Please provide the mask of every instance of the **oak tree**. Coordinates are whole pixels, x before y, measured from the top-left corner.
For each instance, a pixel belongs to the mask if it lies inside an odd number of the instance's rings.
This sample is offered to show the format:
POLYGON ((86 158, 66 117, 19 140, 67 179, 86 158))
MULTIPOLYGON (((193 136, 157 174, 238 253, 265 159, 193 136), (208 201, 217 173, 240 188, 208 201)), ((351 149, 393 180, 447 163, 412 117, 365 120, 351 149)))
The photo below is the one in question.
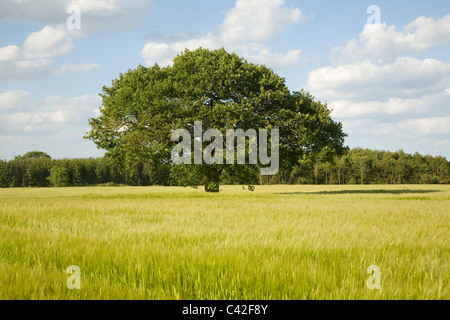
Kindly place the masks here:
MULTIPOLYGON (((224 50, 209 50, 200 48, 194 51, 187 50, 175 57, 171 66, 162 68, 156 64, 151 67, 138 66, 115 79, 109 87, 103 86, 101 115, 90 120, 91 129, 85 137, 96 143, 98 148, 105 149, 107 157, 127 170, 131 170, 138 162, 145 161, 156 170, 162 166, 170 166, 172 179, 177 185, 204 185, 207 192, 218 192, 221 179, 225 176, 234 176, 236 181, 251 185, 257 182, 259 164, 226 164, 194 164, 174 165, 171 160, 171 150, 175 144, 171 140, 172 132, 177 129, 186 129, 193 135, 195 121, 202 121, 202 130, 217 129, 225 136, 227 129, 279 130, 279 150, 280 168, 291 168, 304 155, 330 158, 344 151, 343 145, 345 136, 341 124, 332 120, 327 105, 317 101, 307 92, 289 92, 284 79, 265 66, 251 63, 233 53, 229 53, 224 50)), ((204 147, 210 143, 203 142, 204 147)))

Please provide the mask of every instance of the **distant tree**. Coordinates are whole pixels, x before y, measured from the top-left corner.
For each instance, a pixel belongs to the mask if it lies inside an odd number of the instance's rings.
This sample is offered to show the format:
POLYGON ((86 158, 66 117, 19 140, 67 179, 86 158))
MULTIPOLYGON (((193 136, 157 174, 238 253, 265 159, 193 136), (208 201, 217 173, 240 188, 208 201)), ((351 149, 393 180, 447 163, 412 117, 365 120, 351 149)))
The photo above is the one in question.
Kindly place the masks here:
POLYGON ((66 187, 70 185, 70 180, 69 175, 66 168, 61 166, 53 166, 50 171, 50 175, 48 179, 51 185, 57 187, 66 187))
POLYGON ((49 182, 47 179, 50 173, 50 168, 52 167, 52 163, 50 158, 43 157, 34 158, 26 159, 25 161, 28 186, 33 187, 44 187, 48 186, 49 182))
POLYGON ((79 164, 75 164, 73 167, 73 185, 78 186, 80 186, 84 184, 83 181, 82 173, 82 169, 81 169, 79 164))
POLYGON ((0 187, 3 188, 9 187, 9 179, 10 181, 9 171, 8 169, 9 165, 7 161, 0 160, 0 187))
POLYGON ((335 156, 334 159, 333 159, 336 170, 338 183, 340 185, 342 181, 343 184, 344 178, 344 171, 345 163, 341 156, 335 156))
POLYGON ((51 157, 47 154, 45 152, 37 151, 32 151, 28 152, 21 157, 24 159, 33 159, 31 160, 38 159, 51 159, 51 157))
POLYGON ((96 165, 97 161, 100 161, 98 159, 90 158, 85 160, 85 179, 84 184, 93 185, 97 183, 95 169, 96 171, 96 165))

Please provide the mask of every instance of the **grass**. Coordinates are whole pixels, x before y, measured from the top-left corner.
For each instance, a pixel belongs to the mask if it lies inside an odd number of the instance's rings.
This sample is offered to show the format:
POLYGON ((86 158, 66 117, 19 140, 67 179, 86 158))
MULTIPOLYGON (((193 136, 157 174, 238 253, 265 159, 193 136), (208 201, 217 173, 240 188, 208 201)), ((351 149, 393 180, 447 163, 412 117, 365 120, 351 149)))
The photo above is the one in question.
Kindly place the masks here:
POLYGON ((449 299, 450 267, 450 219, 450 186, 378 186, 257 186, 255 192, 246 191, 239 186, 222 186, 221 194, 207 194, 201 190, 171 187, 105 187, 18 189, 0 189, 0 299, 449 299), (381 290, 370 290, 365 286, 369 275, 365 272, 370 265, 378 265, 381 271, 381 290), (69 290, 66 285, 68 275, 66 271, 71 264, 81 268, 81 290, 69 290))

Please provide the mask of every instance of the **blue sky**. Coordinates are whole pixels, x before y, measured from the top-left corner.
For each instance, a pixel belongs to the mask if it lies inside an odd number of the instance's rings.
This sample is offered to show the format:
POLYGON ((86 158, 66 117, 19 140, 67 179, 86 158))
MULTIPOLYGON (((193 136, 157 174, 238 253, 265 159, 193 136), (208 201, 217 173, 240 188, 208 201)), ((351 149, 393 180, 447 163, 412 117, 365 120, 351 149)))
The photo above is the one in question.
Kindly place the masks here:
POLYGON ((285 78, 290 90, 296 91, 304 88, 321 101, 327 101, 334 119, 342 122, 348 137, 345 143, 351 147, 391 150, 402 149, 406 152, 450 156, 450 1, 356 1, 237 0, 206 1, 112 0, 36 0, 32 1, 0 0, 0 159, 10 159, 31 150, 45 151, 54 158, 94 157, 104 155, 92 142, 81 138, 89 128, 88 119, 97 116, 101 102, 98 93, 120 74, 139 65, 169 64, 173 57, 185 48, 194 49, 199 46, 215 49, 223 46, 252 62, 264 64, 285 78), (71 4, 80 10, 80 28, 70 29, 66 23, 71 15, 66 12, 71 4), (369 25, 367 8, 372 5, 378 6, 381 20, 369 25))

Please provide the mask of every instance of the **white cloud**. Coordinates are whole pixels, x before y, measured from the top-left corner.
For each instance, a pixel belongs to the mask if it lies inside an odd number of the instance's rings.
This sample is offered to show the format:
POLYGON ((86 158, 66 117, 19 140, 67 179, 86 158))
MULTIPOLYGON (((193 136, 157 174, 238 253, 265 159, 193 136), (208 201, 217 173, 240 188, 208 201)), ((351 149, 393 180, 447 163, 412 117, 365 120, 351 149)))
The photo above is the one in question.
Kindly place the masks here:
MULTIPOLYGON (((61 0, 57 1, 51 0, 0 0, 0 21, 19 21, 45 23, 42 29, 32 33, 27 37, 22 46, 9 45, 0 48, 0 83, 28 82, 52 73, 47 67, 52 64, 52 58, 63 56, 71 52, 74 47, 73 37, 89 35, 93 33, 119 31, 137 26, 152 7, 153 0, 138 0, 134 1, 120 0, 61 0), (70 16, 67 12, 67 8, 72 5, 80 7, 81 30, 70 30, 65 23, 70 16)), ((58 70, 52 72, 77 71, 88 71, 98 66, 93 64, 65 65, 58 70)))
POLYGON ((57 123, 62 123, 72 125, 86 125, 88 119, 96 115, 96 113, 101 104, 101 98, 96 95, 84 95, 79 97, 67 98, 63 98, 56 96, 52 96, 48 97, 43 101, 43 105, 50 110, 49 115, 51 115, 48 119, 57 123))
POLYGON ((186 49, 190 50, 194 50, 200 47, 211 49, 219 49, 221 46, 219 37, 212 33, 210 33, 206 36, 205 36, 185 41, 179 41, 172 44, 152 42, 147 43, 144 47, 141 53, 141 56, 146 59, 146 63, 149 65, 153 65, 155 63, 165 66, 172 64, 172 59, 177 55, 182 52, 186 49))
POLYGON ((89 118, 98 117, 101 98, 96 95, 86 95, 75 97, 65 98, 57 96, 50 96, 43 99, 34 99, 26 90, 0 92, 0 142, 1 158, 11 158, 15 155, 19 155, 31 150, 42 150, 55 157, 101 156, 104 152, 96 150, 95 145, 82 139, 87 130, 89 118))
POLYGON ((51 57, 64 55, 70 52, 74 46, 72 39, 65 28, 61 27, 46 26, 39 31, 33 33, 28 36, 23 45, 23 54, 26 59, 43 59, 51 57))
POLYGON ((127 0, 99 0, 95 1, 87 0, 71 0, 68 4, 79 6, 81 11, 81 30, 75 30, 74 33, 78 35, 83 35, 102 32, 116 32, 129 29, 138 26, 153 7, 153 0, 135 0, 131 1, 127 0))
POLYGON ((450 116, 448 117, 437 117, 414 119, 408 119, 397 124, 395 130, 401 130, 410 134, 417 135, 445 134, 450 133, 450 116))
POLYGON ((80 126, 85 127, 89 118, 93 117, 98 115, 98 109, 101 104, 101 100, 99 96, 87 95, 70 98, 64 98, 57 96, 50 96, 40 101, 31 101, 29 92, 22 90, 16 91, 6 91, 0 95, 0 101, 1 127, 4 135, 19 135, 32 132, 38 132, 46 134, 47 130, 53 132, 62 128, 62 126, 80 126))
POLYGON ((26 60, 16 61, 14 64, 19 67, 25 69, 39 68, 44 67, 50 65, 52 61, 49 59, 37 59, 35 60, 26 60))
POLYGON ((0 48, 0 62, 7 62, 16 60, 20 53, 20 49, 18 46, 11 45, 4 47, 0 48))
POLYGON ((401 149, 408 153, 418 152, 422 154, 442 155, 450 159, 450 142, 449 137, 450 117, 424 117, 416 119, 410 118, 393 121, 389 118, 375 119, 371 118, 357 119, 342 119, 344 131, 348 134, 350 139, 346 142, 352 147, 359 147, 375 149, 379 149, 395 151, 401 149))
POLYGON ((388 144, 392 143, 408 145, 412 142, 415 144, 419 141, 433 141, 434 145, 445 144, 448 140, 448 135, 450 132, 450 116, 445 117, 436 117, 414 118, 410 118, 394 121, 367 119, 360 119, 344 120, 344 129, 363 141, 367 139, 384 140, 388 144))
POLYGON ((73 41, 67 30, 61 27, 46 26, 40 30, 32 33, 25 39, 22 47, 14 46, 8 46, 0 48, 0 83, 26 82, 50 74, 51 71, 44 69, 52 63, 51 58, 68 54, 74 47, 73 41))
POLYGON ((317 96, 324 97, 328 100, 343 99, 372 99, 376 97, 378 99, 385 99, 397 97, 407 97, 427 94, 432 92, 445 90, 450 83, 450 64, 433 59, 426 59, 422 60, 408 57, 399 57, 392 64, 379 65, 367 60, 351 64, 336 66, 327 66, 310 72, 308 78, 307 88, 317 96))
POLYGON ((302 51, 298 49, 299 50, 291 50, 284 54, 276 53, 272 53, 265 49, 264 49, 256 53, 248 53, 243 55, 249 60, 254 61, 260 64, 263 64, 269 66, 273 66, 278 68, 285 69, 297 64, 307 59, 302 55, 302 51))
POLYGON ((99 64, 89 64, 82 63, 78 64, 70 64, 62 65, 60 68, 60 72, 76 72, 81 71, 85 72, 89 71, 93 69, 99 68, 102 66, 99 64))
POLYGON ((26 113, 22 112, 13 114, 8 117, 9 122, 13 125, 23 128, 24 131, 36 131, 47 128, 51 126, 52 128, 56 124, 63 124, 67 123, 71 120, 70 115, 71 117, 70 110, 59 109, 55 111, 49 112, 40 112, 26 113))
POLYGON ((303 16, 299 8, 290 9, 285 6, 284 0, 237 0, 235 6, 229 13, 218 30, 224 43, 232 43, 248 41, 265 41, 277 39, 281 33, 291 24, 299 23, 303 16))
POLYGON ((400 116, 404 114, 425 114, 429 113, 445 115, 448 111, 448 105, 450 105, 450 100, 441 93, 439 94, 431 95, 427 95, 419 98, 413 99, 389 98, 385 101, 379 100, 363 101, 351 100, 334 100, 329 103, 333 111, 333 116, 340 119, 345 118, 356 118, 364 116, 369 116, 373 118, 378 115, 382 118, 386 117, 386 115, 392 116, 396 115, 400 116))
POLYGON ((327 67, 310 72, 307 89, 321 100, 325 100, 333 110, 333 116, 340 119, 346 118, 377 117, 393 117, 397 118, 403 115, 432 114, 442 116, 448 115, 450 111, 450 97, 449 93, 450 79, 450 64, 431 59, 419 60, 411 58, 399 58, 394 64, 379 66, 366 61, 349 65, 334 67, 327 67))
MULTIPOLYGON (((372 119, 348 119, 344 120, 346 128, 360 133, 364 137, 368 137, 370 136, 376 139, 386 139, 407 138, 416 141, 420 139, 428 139, 434 137, 444 137, 448 140, 448 134, 450 131, 450 116, 438 117, 425 117, 400 119, 395 121, 390 121, 390 119, 382 119, 378 120, 372 119)), ((441 140, 440 138, 435 141, 441 140)))
POLYGON ((158 42, 150 42, 146 44, 141 52, 141 56, 145 59, 147 65, 159 64, 163 66, 170 65, 174 57, 186 49, 194 50, 200 47, 211 49, 217 49, 223 46, 228 50, 244 56, 250 61, 276 68, 287 68, 298 64, 305 60, 300 50, 291 50, 286 53, 274 53, 261 42, 277 39, 289 25, 300 22, 303 16, 298 8, 290 9, 285 6, 284 0, 237 0, 233 9, 229 12, 221 25, 213 32, 191 39, 172 43, 158 42))
POLYGON ((376 25, 366 25, 357 39, 351 39, 342 47, 332 48, 330 56, 333 65, 320 68, 309 73, 306 89, 321 100, 326 101, 333 110, 332 116, 343 122, 344 131, 350 135, 348 141, 352 147, 359 146, 379 149, 381 142, 384 149, 396 150, 404 147, 410 152, 418 151, 415 146, 419 146, 422 153, 444 154, 448 157, 448 135, 450 131, 450 63, 429 58, 419 59, 408 57, 411 54, 444 48, 450 46, 450 14, 440 19, 422 17, 418 18, 400 30, 385 23, 376 25))
MULTIPOLYGON (((38 78, 49 74, 52 72, 46 68, 52 64, 52 58, 60 56, 67 55, 74 47, 73 39, 69 32, 63 27, 46 26, 40 30, 32 33, 25 39, 22 47, 14 46, 8 46, 0 48, 0 83, 5 82, 9 83, 16 82, 24 82, 38 78)), ((82 71, 89 71, 95 68, 99 68, 100 64, 91 64, 82 63, 78 64, 69 64, 61 66, 59 69, 52 71, 56 73, 82 71)))
POLYGON ((401 30, 397 30, 396 26, 388 26, 386 23, 367 25, 366 24, 358 39, 350 39, 345 46, 333 48, 332 53, 332 59, 339 64, 352 62, 371 57, 375 61, 384 61, 399 56, 417 52, 422 52, 437 47, 445 47, 450 45, 450 13, 441 19, 436 20, 428 17, 420 17, 407 25, 401 30))
POLYGON ((6 91, 2 93, 0 93, 0 112, 6 110, 10 110, 14 109, 17 110, 21 110, 27 103, 30 95, 27 91, 23 90, 15 90, 11 91, 6 91))
MULTIPOLYGON (((141 56, 144 58, 147 65, 152 65, 156 63, 162 66, 166 66, 171 65, 174 57, 184 51, 185 49, 194 50, 200 47, 213 50, 218 49, 224 46, 215 35, 209 33, 209 36, 182 42, 177 42, 173 44, 150 42, 146 44, 141 52, 141 56)), ((290 50, 286 53, 276 53, 272 52, 262 44, 253 43, 242 45, 231 45, 225 46, 227 50, 238 53, 243 56, 248 60, 255 63, 266 65, 273 68, 288 68, 297 65, 307 59, 302 54, 301 50, 290 50)))
POLYGON ((150 42, 146 44, 141 52, 141 56, 146 59, 146 62, 149 66, 159 62, 160 65, 166 66, 171 64, 171 56, 175 55, 174 48, 168 44, 164 43, 158 43, 150 42))
POLYGON ((71 5, 75 5, 79 7, 81 12, 81 29, 71 32, 77 35, 83 35, 100 32, 120 31, 126 29, 137 26, 151 9, 153 4, 153 0, 135 0, 131 1, 125 0, 44 0, 22 1, 0 0, 0 21, 21 21, 42 23, 46 25, 57 25, 66 26, 66 21, 70 16, 67 12, 67 8, 71 5))

